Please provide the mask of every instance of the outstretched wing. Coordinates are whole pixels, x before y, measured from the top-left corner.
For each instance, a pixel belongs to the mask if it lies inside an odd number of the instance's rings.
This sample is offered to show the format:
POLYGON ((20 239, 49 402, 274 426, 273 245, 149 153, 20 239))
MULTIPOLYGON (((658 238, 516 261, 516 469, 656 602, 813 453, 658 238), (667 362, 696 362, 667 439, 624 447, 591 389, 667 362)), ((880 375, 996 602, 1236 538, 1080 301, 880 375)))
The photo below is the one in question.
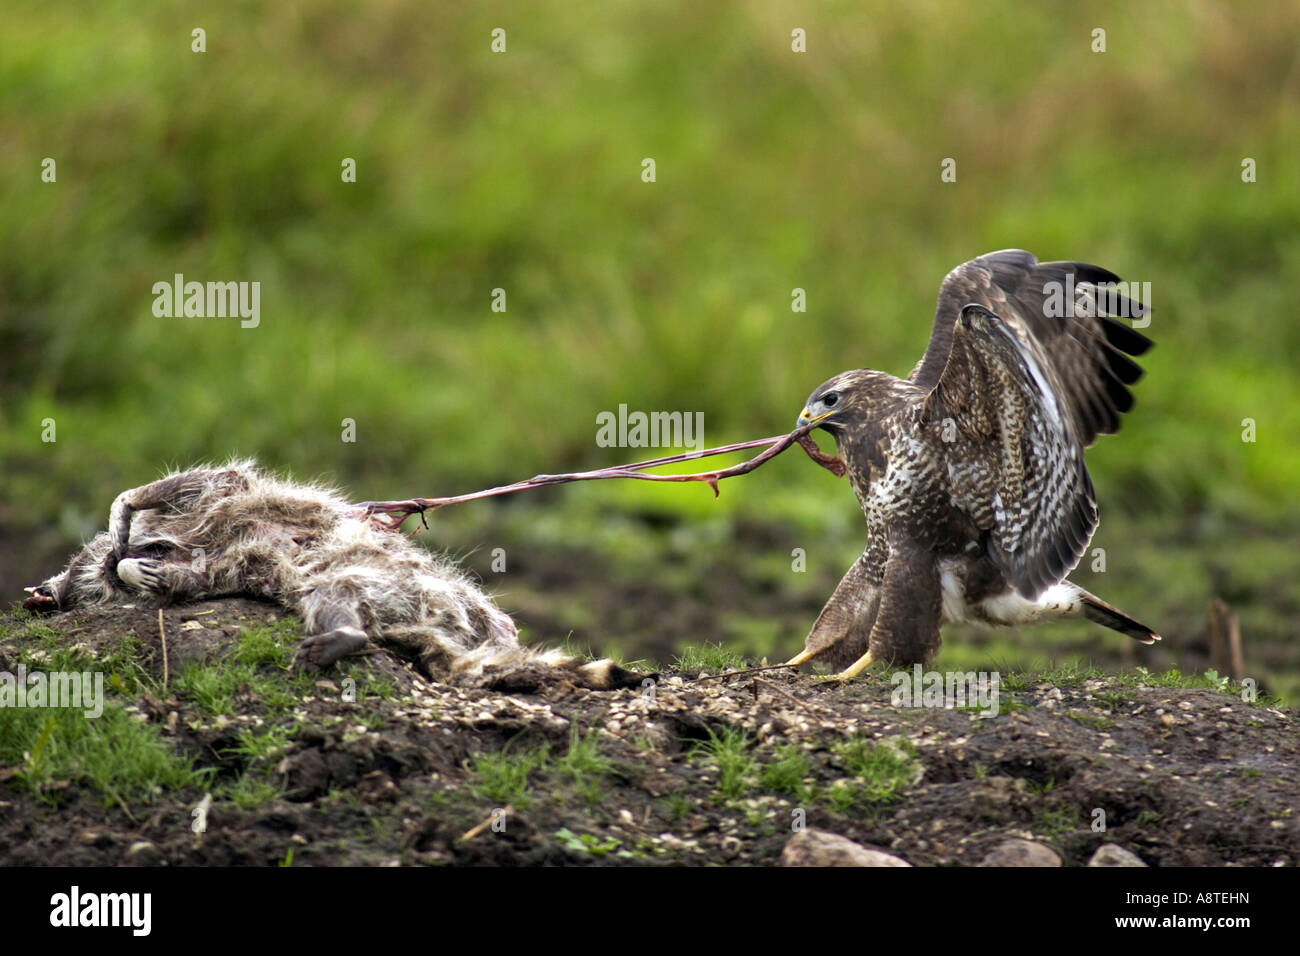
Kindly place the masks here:
POLYGON ((975 302, 997 315, 1039 356, 1042 371, 1074 426, 1074 435, 1086 448, 1099 435, 1118 431, 1121 415, 1134 405, 1128 386, 1140 379, 1143 370, 1127 356, 1144 354, 1152 342, 1111 315, 1122 314, 1132 317, 1146 314, 1146 307, 1105 287, 1120 281, 1116 275, 1100 267, 1076 262, 1039 263, 1033 255, 1022 250, 1004 250, 979 257, 952 270, 941 286, 932 334, 927 351, 908 379, 925 390, 936 386, 949 360, 957 317, 965 305, 975 302))
POLYGON ((1032 599, 1060 580, 1077 564, 1097 524, 1094 491, 1083 461, 1083 441, 1070 404, 1054 385, 1048 358, 1034 340, 1024 341, 1008 322, 977 304, 961 309, 950 331, 947 361, 922 407, 922 418, 932 447, 930 451, 946 463, 947 489, 954 506, 970 517, 981 531, 987 532, 987 553, 1021 595, 1032 599))

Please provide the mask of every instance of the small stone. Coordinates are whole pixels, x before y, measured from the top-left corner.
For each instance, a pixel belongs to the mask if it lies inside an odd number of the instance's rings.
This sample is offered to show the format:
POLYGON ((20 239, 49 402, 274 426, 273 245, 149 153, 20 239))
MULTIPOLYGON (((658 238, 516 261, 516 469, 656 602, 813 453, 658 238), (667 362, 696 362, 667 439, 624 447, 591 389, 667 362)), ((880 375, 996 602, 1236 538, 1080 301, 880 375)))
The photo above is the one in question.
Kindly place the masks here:
POLYGON ((1089 867, 1144 867, 1148 866, 1137 855, 1119 845, 1107 843, 1101 845, 1086 864, 1089 867))
POLYGON ((132 844, 128 849, 125 856, 125 862, 130 865, 145 866, 162 866, 164 862, 161 852, 153 843, 146 841, 139 841, 132 844))
POLYGON ((1004 841, 990 851, 978 865, 989 867, 1061 867, 1060 857, 1051 849, 1037 842, 1017 838, 1004 841))
POLYGON ((909 863, 897 856, 878 850, 865 847, 842 836, 816 829, 805 829, 793 835, 786 843, 782 853, 781 866, 814 866, 911 867, 909 863))

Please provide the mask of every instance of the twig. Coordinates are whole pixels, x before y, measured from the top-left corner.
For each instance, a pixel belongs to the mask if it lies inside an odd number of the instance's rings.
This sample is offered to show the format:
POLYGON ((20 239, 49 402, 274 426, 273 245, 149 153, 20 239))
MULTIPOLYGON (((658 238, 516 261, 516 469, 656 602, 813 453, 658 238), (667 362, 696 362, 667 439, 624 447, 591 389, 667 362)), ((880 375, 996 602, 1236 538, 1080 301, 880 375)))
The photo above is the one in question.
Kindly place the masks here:
POLYGON ((169 676, 168 658, 167 645, 163 617, 163 610, 160 606, 158 610, 158 625, 160 634, 163 660, 163 683, 162 687, 164 700, 166 698, 169 676))
POLYGON ((671 482, 703 481, 710 485, 717 497, 719 480, 748 473, 795 444, 800 445, 813 460, 838 476, 844 475, 845 466, 839 458, 821 453, 808 434, 814 425, 803 425, 789 434, 592 471, 551 475, 545 473, 523 481, 456 496, 361 503, 358 507, 370 516, 385 515, 384 526, 396 530, 410 515, 419 514, 423 519, 427 512, 449 505, 568 482, 616 478, 671 482), (720 470, 682 475, 644 474, 650 468, 768 445, 763 452, 748 461, 720 470))
POLYGON ((794 703, 806 709, 811 713, 817 713, 808 702, 800 700, 788 692, 765 680, 756 677, 753 681, 756 692, 759 684, 768 689, 784 696, 794 703))
POLYGON ((503 819, 514 810, 513 805, 507 805, 505 808, 501 809, 499 814, 495 813, 469 830, 461 837, 461 841, 467 841, 475 837, 489 827, 499 818, 503 819))
POLYGON ((720 679, 725 679, 741 677, 772 670, 789 669, 793 669, 791 664, 778 664, 759 667, 726 672, 726 673, 693 678, 691 682, 701 682, 720 679))

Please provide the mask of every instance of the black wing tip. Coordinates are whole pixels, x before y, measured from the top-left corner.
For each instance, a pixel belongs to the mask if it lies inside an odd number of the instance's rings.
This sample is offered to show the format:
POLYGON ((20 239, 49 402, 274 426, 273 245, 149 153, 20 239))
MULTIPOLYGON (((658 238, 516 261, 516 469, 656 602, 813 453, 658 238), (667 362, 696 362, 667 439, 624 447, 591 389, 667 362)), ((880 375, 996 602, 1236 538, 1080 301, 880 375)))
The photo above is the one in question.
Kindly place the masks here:
MULTIPOLYGON (((1136 356, 1142 355, 1154 345, 1153 341, 1141 333, 1112 317, 1102 315, 1100 322, 1108 344, 1117 349, 1129 355, 1136 356)), ((1143 311, 1138 314, 1146 315, 1150 310, 1143 306, 1143 311)))
POLYGON ((1112 347, 1102 350, 1106 361, 1102 368, 1108 372, 1125 385, 1132 385, 1141 379, 1145 373, 1144 369, 1118 349, 1112 347))
POLYGON ((1076 282, 1085 282, 1101 285, 1106 285, 1118 283, 1122 281, 1118 275, 1105 268, 1090 263, 1063 260, 1043 263, 1039 265, 1039 270, 1043 272, 1052 272, 1064 275, 1074 275, 1076 282))

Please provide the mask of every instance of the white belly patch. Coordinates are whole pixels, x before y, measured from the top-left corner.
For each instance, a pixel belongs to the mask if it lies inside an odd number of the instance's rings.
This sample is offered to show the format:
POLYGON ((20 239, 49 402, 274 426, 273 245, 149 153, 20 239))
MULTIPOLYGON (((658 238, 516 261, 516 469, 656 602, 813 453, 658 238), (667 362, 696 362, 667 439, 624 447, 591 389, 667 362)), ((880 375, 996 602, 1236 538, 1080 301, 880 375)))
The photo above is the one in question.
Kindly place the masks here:
POLYGON ((940 568, 940 575, 942 606, 942 623, 966 620, 968 611, 962 582, 959 576, 951 570, 940 568))
POLYGON ((1011 626, 1080 616, 1082 605, 1079 588, 1066 580, 1049 588, 1036 600, 1027 600, 1013 589, 981 601, 974 605, 968 603, 961 576, 955 571, 941 566, 940 575, 942 606, 942 622, 968 621, 1011 626))

